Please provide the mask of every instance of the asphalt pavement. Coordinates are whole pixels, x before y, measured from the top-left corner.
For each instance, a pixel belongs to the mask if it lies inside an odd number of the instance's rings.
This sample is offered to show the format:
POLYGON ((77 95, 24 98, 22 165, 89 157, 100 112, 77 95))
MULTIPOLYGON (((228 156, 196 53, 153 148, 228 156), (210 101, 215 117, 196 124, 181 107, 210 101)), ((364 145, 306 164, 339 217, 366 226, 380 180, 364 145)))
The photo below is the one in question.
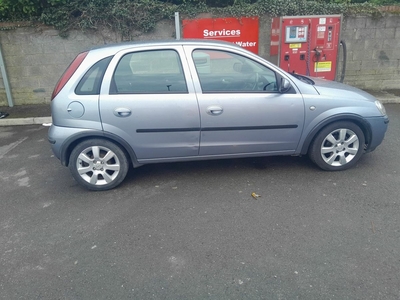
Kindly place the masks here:
POLYGON ((0 127, 0 299, 219 299, 400 299, 400 200, 400 104, 386 104, 390 121, 389 128, 384 141, 374 152, 364 155, 355 167, 343 172, 327 172, 319 170, 305 157, 274 157, 147 165, 130 171, 125 181, 116 189, 104 192, 90 192, 78 185, 69 172, 52 154, 47 138, 48 127, 37 125, 0 127), (256 199, 250 195, 254 192, 261 196, 256 199))

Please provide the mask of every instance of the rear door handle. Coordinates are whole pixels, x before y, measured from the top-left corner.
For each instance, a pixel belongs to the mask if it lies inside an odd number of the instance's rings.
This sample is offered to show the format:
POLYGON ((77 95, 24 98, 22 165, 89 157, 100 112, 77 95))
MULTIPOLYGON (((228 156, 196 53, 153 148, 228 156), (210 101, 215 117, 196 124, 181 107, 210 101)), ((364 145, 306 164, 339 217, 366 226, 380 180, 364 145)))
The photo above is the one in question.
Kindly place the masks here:
POLYGON ((207 108, 207 113, 211 115, 219 115, 223 113, 223 111, 222 107, 216 106, 211 106, 207 108))
POLYGON ((131 110, 127 108, 116 108, 114 111, 114 115, 118 117, 127 117, 131 115, 131 110))

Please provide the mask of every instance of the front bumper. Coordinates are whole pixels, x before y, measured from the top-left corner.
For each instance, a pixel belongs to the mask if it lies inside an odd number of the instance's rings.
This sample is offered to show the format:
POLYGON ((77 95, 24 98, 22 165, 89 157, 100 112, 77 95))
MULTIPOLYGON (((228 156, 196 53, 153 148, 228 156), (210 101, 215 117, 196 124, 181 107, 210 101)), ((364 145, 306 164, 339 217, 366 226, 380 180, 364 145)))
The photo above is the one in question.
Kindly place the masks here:
POLYGON ((366 152, 370 152, 375 150, 382 142, 383 140, 388 127, 389 121, 388 117, 387 116, 383 116, 381 117, 376 117, 368 118, 364 119, 370 124, 371 131, 371 135, 370 138, 366 152))

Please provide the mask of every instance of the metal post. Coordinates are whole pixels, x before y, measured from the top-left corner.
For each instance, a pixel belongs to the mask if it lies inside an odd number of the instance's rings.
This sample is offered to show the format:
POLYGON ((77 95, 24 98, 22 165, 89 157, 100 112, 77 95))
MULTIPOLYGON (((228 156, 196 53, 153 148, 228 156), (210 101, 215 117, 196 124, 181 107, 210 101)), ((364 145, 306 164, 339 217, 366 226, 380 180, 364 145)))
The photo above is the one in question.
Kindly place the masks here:
POLYGON ((176 36, 176 40, 180 40, 181 38, 180 19, 179 21, 179 12, 175 12, 175 24, 176 36))
POLYGON ((3 58, 3 56, 1 48, 1 42, 0 44, 0 67, 4 85, 7 97, 9 107, 13 107, 14 106, 12 98, 11 91, 7 75, 3 58))

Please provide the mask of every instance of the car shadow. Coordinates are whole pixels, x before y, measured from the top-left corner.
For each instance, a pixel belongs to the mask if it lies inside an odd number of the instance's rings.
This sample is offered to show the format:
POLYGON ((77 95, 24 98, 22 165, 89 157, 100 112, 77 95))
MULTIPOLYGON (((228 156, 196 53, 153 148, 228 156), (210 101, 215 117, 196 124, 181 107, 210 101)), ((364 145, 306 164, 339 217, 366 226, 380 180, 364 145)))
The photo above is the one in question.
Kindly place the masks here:
POLYGON ((248 172, 256 171, 258 172, 263 171, 284 173, 288 171, 301 174, 305 171, 311 171, 320 170, 306 157, 276 156, 272 157, 243 158, 237 159, 226 159, 198 161, 152 164, 145 165, 135 169, 131 168, 125 180, 125 183, 135 182, 138 183, 144 183, 149 180, 153 182, 165 178, 174 178, 178 180, 181 177, 187 177, 198 178, 198 176, 205 176, 226 178, 227 174, 238 176, 244 175, 248 172))

